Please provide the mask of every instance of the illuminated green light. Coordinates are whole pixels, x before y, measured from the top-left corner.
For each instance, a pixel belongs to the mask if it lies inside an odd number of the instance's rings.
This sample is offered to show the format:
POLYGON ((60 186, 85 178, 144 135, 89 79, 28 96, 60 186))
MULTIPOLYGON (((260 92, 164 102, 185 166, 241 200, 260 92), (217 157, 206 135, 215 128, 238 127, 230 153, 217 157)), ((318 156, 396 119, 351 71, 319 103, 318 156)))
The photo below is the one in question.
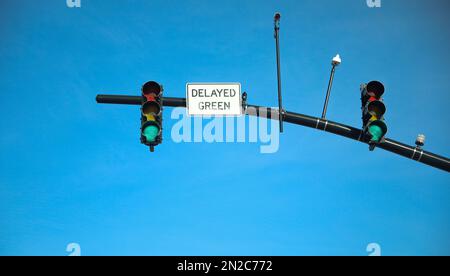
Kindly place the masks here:
POLYGON ((372 142, 379 143, 387 132, 387 127, 384 121, 382 120, 377 120, 370 122, 367 128, 368 135, 369 133, 371 137, 370 140, 372 142))
POLYGON ((371 141, 375 142, 379 142, 383 136, 384 134, 384 132, 382 128, 378 125, 372 125, 370 126, 369 127, 369 132, 371 135, 372 136, 371 141))
POLYGON ((146 127, 145 127, 143 131, 143 136, 146 138, 147 142, 155 142, 157 135, 158 137, 159 131, 159 127, 158 127, 155 125, 150 125, 146 127))

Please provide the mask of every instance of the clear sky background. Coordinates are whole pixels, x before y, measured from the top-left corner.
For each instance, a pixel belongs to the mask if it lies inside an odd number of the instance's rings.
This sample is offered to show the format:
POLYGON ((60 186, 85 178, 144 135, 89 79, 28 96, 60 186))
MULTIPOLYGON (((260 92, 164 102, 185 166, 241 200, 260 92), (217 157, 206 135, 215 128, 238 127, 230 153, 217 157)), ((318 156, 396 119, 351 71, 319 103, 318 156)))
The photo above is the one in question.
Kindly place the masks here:
POLYGON ((382 0, 382 8, 369 9, 365 0, 219 1, 82 0, 82 8, 68 9, 65 0, 3 0, 0 7, 0 255, 67 255, 66 244, 80 243, 83 255, 367 255, 366 245, 373 242, 381 245, 383 255, 450 255, 450 178, 448 173, 382 150, 368 151, 367 145, 341 137, 307 128, 286 124, 279 151, 275 154, 261 155, 259 143, 173 143, 169 132, 175 121, 170 119, 170 109, 164 109, 164 143, 152 154, 139 141, 139 107, 100 105, 94 101, 97 93, 138 95, 141 85, 148 80, 157 80, 165 86, 165 96, 184 97, 186 82, 240 82, 252 104, 271 106, 277 105, 275 50, 273 35, 273 16, 276 11, 282 12, 281 33, 282 71, 285 109, 319 117, 321 113, 329 75, 331 58, 338 52, 344 61, 337 71, 328 113, 329 119, 357 127, 361 126, 359 84, 377 79, 386 85, 388 137, 410 144, 420 132, 428 135, 425 149, 448 157, 450 70, 449 1, 382 0))

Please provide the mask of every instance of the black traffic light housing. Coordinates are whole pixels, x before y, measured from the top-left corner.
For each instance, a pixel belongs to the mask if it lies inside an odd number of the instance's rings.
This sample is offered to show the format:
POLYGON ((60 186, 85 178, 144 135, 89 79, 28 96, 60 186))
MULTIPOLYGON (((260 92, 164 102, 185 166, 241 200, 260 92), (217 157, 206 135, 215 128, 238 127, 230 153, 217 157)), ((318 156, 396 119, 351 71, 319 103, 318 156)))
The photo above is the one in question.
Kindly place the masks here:
POLYGON ((384 85, 378 81, 373 81, 361 85, 361 104, 363 127, 364 141, 369 143, 369 149, 373 151, 376 145, 383 142, 388 129, 384 119, 384 115, 386 111, 386 107, 385 106, 382 98, 381 98, 385 91, 384 85))
POLYGON ((141 117, 141 143, 149 146, 151 151, 154 152, 154 147, 162 143, 162 125, 163 103, 163 87, 158 83, 154 81, 149 81, 142 86, 141 117))

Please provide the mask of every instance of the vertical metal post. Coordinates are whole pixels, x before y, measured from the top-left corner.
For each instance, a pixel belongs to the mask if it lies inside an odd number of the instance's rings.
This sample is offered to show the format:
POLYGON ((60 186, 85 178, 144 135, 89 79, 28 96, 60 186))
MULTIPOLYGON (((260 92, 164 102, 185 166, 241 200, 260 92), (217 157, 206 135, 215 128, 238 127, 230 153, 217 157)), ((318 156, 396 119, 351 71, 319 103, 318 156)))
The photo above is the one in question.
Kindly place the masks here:
POLYGON ((279 40, 279 35, 280 21, 281 15, 280 13, 276 13, 274 17, 275 38, 276 42, 276 49, 277 69, 278 93, 279 114, 279 118, 280 132, 281 134, 283 131, 283 113, 284 113, 282 105, 281 83, 281 78, 280 61, 279 40))
POLYGON ((332 68, 329 82, 327 92, 325 101, 322 114, 322 119, 324 119, 326 118, 327 108, 331 91, 332 86, 335 72, 336 65, 333 64, 332 68))

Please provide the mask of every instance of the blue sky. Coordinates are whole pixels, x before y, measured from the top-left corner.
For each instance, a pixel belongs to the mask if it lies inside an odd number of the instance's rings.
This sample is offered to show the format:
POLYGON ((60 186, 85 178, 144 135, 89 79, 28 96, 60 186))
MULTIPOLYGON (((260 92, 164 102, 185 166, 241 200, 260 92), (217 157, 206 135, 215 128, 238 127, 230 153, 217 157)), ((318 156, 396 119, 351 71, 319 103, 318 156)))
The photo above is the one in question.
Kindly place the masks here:
POLYGON ((338 52, 344 61, 337 70, 328 113, 329 119, 360 127, 359 84, 376 79, 386 85, 388 137, 411 144, 419 132, 427 135, 426 150, 448 156, 450 70, 448 1, 382 0, 382 8, 368 9, 365 0, 324 1, 145 1, 81 0, 82 8, 67 8, 64 0, 39 1, 7 0, 0 2, 0 115, 0 255, 67 255, 66 245, 73 242, 80 244, 83 255, 367 255, 366 245, 373 242, 380 244, 383 255, 450 255, 450 179, 447 173, 381 150, 369 152, 366 145, 327 133, 287 124, 277 154, 260 154, 258 143, 172 143, 169 131, 176 121, 170 119, 170 109, 164 109, 164 142, 152 155, 139 141, 139 107, 96 105, 95 94, 102 93, 138 95, 141 84, 151 79, 164 84, 165 96, 184 97, 186 82, 240 82, 253 104, 272 106, 277 105, 275 54, 273 34, 273 13, 282 12, 281 47, 284 104, 287 110, 320 116, 329 74, 331 58, 338 52))

